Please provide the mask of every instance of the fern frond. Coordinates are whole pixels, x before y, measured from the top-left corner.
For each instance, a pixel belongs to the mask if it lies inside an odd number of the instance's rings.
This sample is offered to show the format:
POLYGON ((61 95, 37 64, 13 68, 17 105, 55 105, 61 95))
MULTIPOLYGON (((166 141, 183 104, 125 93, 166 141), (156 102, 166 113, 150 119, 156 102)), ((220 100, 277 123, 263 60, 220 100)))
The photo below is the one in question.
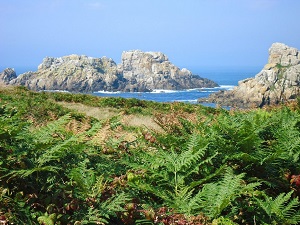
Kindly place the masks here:
POLYGON ((72 149, 72 152, 75 153, 77 149, 81 149, 85 146, 80 146, 79 144, 84 142, 84 137, 82 136, 71 136, 71 137, 57 144, 50 148, 45 150, 45 152, 41 155, 39 157, 36 161, 40 167, 41 166, 44 165, 51 161, 58 161, 63 158, 63 156, 67 154, 68 150, 72 149))
POLYGON ((88 193, 90 192, 93 185, 96 179, 95 176, 94 171, 85 169, 85 170, 75 168, 71 170, 68 176, 69 176, 72 181, 73 182, 77 183, 74 185, 76 189, 76 193, 82 194, 84 199, 88 193))
POLYGON ((293 161, 295 163, 299 161, 300 155, 299 148, 300 146, 299 127, 300 116, 298 112, 294 112, 287 108, 285 108, 275 113, 274 118, 274 122, 273 120, 274 125, 271 130, 275 140, 274 147, 276 151, 280 153, 278 157, 283 160, 293 161))
POLYGON ((293 191, 290 192, 286 193, 287 194, 283 193, 279 194, 273 201, 273 198, 268 196, 265 194, 263 195, 264 199, 264 200, 259 199, 255 198, 258 205, 267 215, 268 216, 266 220, 270 222, 275 221, 277 221, 277 223, 288 224, 298 224, 300 221, 300 213, 299 209, 300 203, 298 199, 299 198, 295 198, 291 199, 292 197, 293 191))
POLYGON ((100 206, 102 210, 107 212, 108 215, 115 215, 115 212, 120 212, 124 211, 124 208, 121 206, 123 205, 130 200, 132 200, 126 195, 128 194, 123 193, 119 193, 100 204, 100 206))
POLYGON ((83 224, 88 224, 92 223, 97 224, 109 224, 109 218, 112 216, 116 216, 116 213, 125 211, 123 207, 122 206, 131 199, 124 193, 119 193, 103 202, 101 202, 94 208, 89 207, 88 213, 85 217, 83 221, 83 224))
POLYGON ((284 193, 282 193, 275 198, 272 202, 271 206, 272 212, 279 215, 282 211, 284 207, 285 209, 285 203, 290 200, 291 197, 293 192, 292 191, 286 194, 284 193))
MULTIPOLYGON (((72 119, 70 114, 66 114, 58 119, 58 120, 50 122, 45 126, 38 129, 32 132, 33 138, 34 136, 35 143, 42 144, 47 144, 52 143, 54 139, 53 136, 55 134, 65 133, 65 125, 72 119)), ((57 136, 60 138, 62 137, 57 136)))
POLYGON ((194 190, 189 187, 184 187, 186 188, 181 188, 176 194, 176 196, 173 196, 173 200, 174 199, 172 202, 168 202, 169 207, 176 209, 176 210, 178 213, 182 213, 188 215, 192 215, 195 209, 196 207, 197 209, 197 203, 193 198, 193 194, 194 190))
MULTIPOLYGON (((86 147, 87 146, 91 144, 92 146, 92 143, 88 141, 90 137, 96 133, 102 127, 101 123, 96 123, 88 130, 84 132, 79 133, 75 135, 66 135, 64 139, 64 140, 55 141, 55 143, 53 139, 52 142, 53 142, 51 146, 45 148, 43 153, 40 155, 36 161, 39 166, 47 165, 49 162, 54 161, 60 161, 68 152, 72 151, 72 154, 81 154, 82 152, 86 147)), ((51 129, 48 132, 49 132, 48 137, 48 142, 52 137, 51 132, 52 128, 56 126, 57 125, 51 125, 51 129)), ((47 128, 45 128, 42 132, 41 134, 37 131, 38 136, 39 135, 45 135, 46 132, 47 133, 47 128)), ((63 123, 64 125, 65 121, 66 120, 62 119, 63 123)), ((66 116, 67 120, 70 118, 66 116)), ((62 129, 61 127, 62 131, 63 133, 63 127, 62 129)))
POLYGON ((94 136, 103 126, 101 122, 98 122, 94 124, 93 125, 90 129, 85 132, 85 135, 89 137, 94 136))
POLYGON ((25 178, 32 175, 32 174, 42 172, 49 172, 58 173, 59 170, 61 170, 61 168, 53 166, 46 166, 42 167, 38 167, 30 169, 20 170, 15 170, 1 177, 1 178, 8 177, 8 181, 9 180, 19 177, 20 178, 25 178))
POLYGON ((190 150, 184 151, 179 155, 178 154, 178 158, 176 158, 176 166, 178 169, 178 171, 190 168, 193 164, 195 162, 204 156, 204 155, 206 151, 207 145, 203 147, 198 149, 195 151, 196 150, 192 148, 188 149, 190 150))
POLYGON ((105 186, 104 177, 102 176, 97 176, 95 170, 91 169, 88 169, 87 166, 88 160, 84 160, 84 161, 78 164, 78 167, 74 168, 69 172, 67 176, 69 177, 72 183, 72 185, 74 189, 74 193, 78 198, 85 199, 89 197, 94 198, 101 197, 102 191, 104 190, 105 186))
POLYGON ((135 181, 128 183, 133 187, 152 194, 158 197, 166 203, 170 207, 181 213, 190 214, 195 212, 198 204, 196 200, 194 200, 194 188, 216 175, 218 173, 212 173, 212 176, 209 176, 200 180, 195 181, 195 177, 206 176, 201 169, 208 165, 212 165, 212 160, 219 154, 217 153, 211 155, 207 154, 207 150, 208 142, 198 133, 193 133, 186 142, 183 149, 179 150, 173 146, 169 151, 161 149, 157 149, 152 152, 143 151, 141 152, 133 153, 133 156, 125 157, 124 163, 139 174, 143 173, 143 175, 137 175, 135 181))
POLYGON ((287 220, 295 221, 293 220, 300 221, 300 214, 299 210, 297 213, 297 211, 299 208, 300 203, 298 199, 299 198, 293 198, 289 203, 282 208, 281 212, 284 218, 291 218, 287 220))
POLYGON ((257 183, 244 184, 243 180, 244 174, 235 175, 231 169, 227 169, 227 171, 221 180, 216 183, 205 184, 203 188, 196 196, 199 202, 199 209, 204 211, 205 214, 211 218, 215 218, 219 216, 223 210, 231 204, 238 197, 244 194, 249 194, 249 192, 253 192, 255 188, 261 184, 257 183))
POLYGON ((189 186, 192 188, 193 188, 202 184, 206 183, 213 178, 219 175, 225 170, 226 170, 227 166, 228 165, 222 165, 221 167, 217 169, 214 173, 212 173, 209 175, 199 180, 191 182, 189 186))

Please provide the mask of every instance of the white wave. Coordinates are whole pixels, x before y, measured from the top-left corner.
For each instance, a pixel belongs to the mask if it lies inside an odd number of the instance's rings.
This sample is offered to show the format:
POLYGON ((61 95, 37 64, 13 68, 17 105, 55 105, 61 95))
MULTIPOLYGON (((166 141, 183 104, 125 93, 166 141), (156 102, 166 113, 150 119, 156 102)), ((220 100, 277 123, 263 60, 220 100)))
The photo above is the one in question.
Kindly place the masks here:
POLYGON ((211 90, 216 89, 221 87, 214 87, 210 88, 206 87, 202 87, 204 88, 200 88, 200 90, 207 89, 207 90, 211 90))
POLYGON ((150 92, 153 93, 172 93, 181 92, 177 90, 172 90, 160 89, 154 89, 150 92))
POLYGON ((71 93, 69 91, 63 90, 42 90, 39 92, 58 92, 67 93, 71 93))
POLYGON ((93 93, 110 94, 118 94, 123 93, 140 94, 146 93, 157 94, 163 94, 163 93, 167 94, 171 93, 188 92, 204 92, 211 93, 215 92, 219 89, 233 90, 232 89, 236 86, 232 85, 220 85, 219 87, 207 88, 197 88, 178 90, 160 89, 154 89, 150 92, 125 92, 119 91, 113 92, 101 90, 93 93))
POLYGON ((192 89, 186 89, 185 91, 191 92, 194 91, 201 91, 202 88, 194 88, 192 89))
POLYGON ((218 87, 206 88, 207 87, 200 88, 201 92, 203 90, 208 90, 223 89, 231 89, 235 87, 235 85, 219 85, 218 87))
POLYGON ((218 91, 216 90, 201 90, 201 92, 206 93, 214 93, 218 91))
POLYGON ((96 93, 109 94, 119 94, 124 92, 119 91, 113 92, 101 90, 101 91, 94 92, 92 93, 96 93))
POLYGON ((118 94, 123 93, 123 94, 127 93, 134 94, 138 94, 151 93, 155 94, 159 93, 157 94, 162 93, 172 93, 181 92, 178 90, 172 90, 158 89, 154 89, 150 92, 123 92, 119 91, 115 92, 105 91, 104 90, 95 92, 93 93, 111 94, 118 94))
POLYGON ((197 103, 198 99, 194 99, 190 100, 188 99, 184 99, 186 100, 174 100, 174 102, 186 102, 193 103, 197 103))
POLYGON ((161 89, 157 89, 151 90, 153 91, 149 93, 178 93, 182 92, 180 93, 185 92, 216 92, 214 91, 207 91, 204 89, 209 89, 214 90, 214 88, 194 88, 192 89, 173 90, 169 90, 161 89))
POLYGON ((235 86, 236 85, 220 85, 219 89, 220 88, 223 88, 228 90, 232 90, 235 86))

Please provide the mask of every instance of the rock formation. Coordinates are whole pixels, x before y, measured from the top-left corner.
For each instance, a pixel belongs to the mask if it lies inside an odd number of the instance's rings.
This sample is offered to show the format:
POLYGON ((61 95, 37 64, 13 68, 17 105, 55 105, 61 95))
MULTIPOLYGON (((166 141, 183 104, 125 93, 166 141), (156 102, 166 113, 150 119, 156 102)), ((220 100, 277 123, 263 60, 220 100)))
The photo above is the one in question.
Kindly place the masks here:
POLYGON ((105 57, 99 58, 95 58, 84 56, 74 55, 66 56, 58 58, 46 57, 35 72, 30 71, 20 75, 17 78, 8 80, 10 85, 22 85, 27 87, 32 90, 63 90, 73 92, 94 92, 103 90, 108 91, 150 91, 154 89, 169 89, 173 90, 193 88, 210 87, 219 86, 214 82, 192 74, 189 70, 185 69, 181 70, 175 66, 168 60, 167 56, 159 52, 144 52, 136 50, 134 51, 123 52, 122 57, 122 62, 119 66, 111 59, 105 57))
POLYGON ((294 99, 300 95, 300 52, 295 48, 293 48, 281 43, 274 43, 269 50, 269 57, 268 62, 264 67, 254 78, 250 78, 240 81, 239 82, 237 87, 229 91, 222 91, 213 94, 207 99, 199 99, 199 103, 204 101, 213 102, 223 105, 240 107, 244 108, 251 107, 261 107, 265 105, 277 104, 283 102, 294 99))
POLYGON ((105 57, 99 58, 94 58, 85 56, 73 55, 58 58, 46 57, 38 67, 37 72, 29 72, 22 74, 9 83, 13 85, 22 85, 27 87, 32 90, 64 90, 72 92, 90 92, 100 90, 105 90, 109 91, 118 90, 122 85, 122 81, 121 74, 118 72, 116 63, 111 59, 105 57))
POLYGON ((144 52, 137 50, 131 51, 123 52, 121 65, 119 65, 120 70, 123 71, 123 76, 128 82, 125 89, 128 91, 151 90, 154 89, 164 89, 173 90, 194 88, 209 87, 215 87, 218 85, 216 83, 211 81, 192 74, 192 72, 186 69, 180 69, 174 65, 169 61, 167 56, 160 52, 144 52))
POLYGON ((5 85, 9 84, 10 81, 16 78, 17 78, 17 76, 14 70, 15 69, 10 68, 6 68, 5 70, 0 73, 0 84, 4 84, 5 85))

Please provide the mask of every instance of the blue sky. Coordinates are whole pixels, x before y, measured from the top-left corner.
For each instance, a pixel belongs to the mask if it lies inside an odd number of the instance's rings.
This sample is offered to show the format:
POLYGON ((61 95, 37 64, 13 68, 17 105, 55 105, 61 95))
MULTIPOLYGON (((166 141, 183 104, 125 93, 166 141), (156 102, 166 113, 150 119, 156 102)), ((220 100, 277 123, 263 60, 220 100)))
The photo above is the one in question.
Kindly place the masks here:
POLYGON ((94 57, 106 56, 112 58, 118 63, 120 62, 122 51, 136 49, 147 51, 160 51, 166 54, 172 62, 181 68, 185 67, 193 71, 208 67, 262 67, 267 61, 269 48, 273 42, 281 42, 300 49, 300 0, 294 0, 136 0, 0 0, 0 67, 30 67, 36 68, 45 56, 58 57, 71 54, 82 54, 94 57))

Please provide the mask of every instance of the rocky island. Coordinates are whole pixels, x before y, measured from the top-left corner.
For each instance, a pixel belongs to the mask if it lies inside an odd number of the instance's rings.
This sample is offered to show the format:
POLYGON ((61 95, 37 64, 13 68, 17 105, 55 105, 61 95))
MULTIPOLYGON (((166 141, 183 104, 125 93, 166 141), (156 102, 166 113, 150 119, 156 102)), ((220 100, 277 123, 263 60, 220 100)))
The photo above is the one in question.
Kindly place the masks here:
POLYGON ((269 50, 269 57, 268 62, 264 67, 254 78, 250 78, 240 81, 236 87, 232 90, 218 92, 211 95, 206 99, 199 99, 199 102, 212 102, 224 106, 231 106, 243 108, 254 107, 261 107, 265 105, 270 105, 293 100, 300 96, 300 53, 296 48, 290 47, 282 43, 273 43, 269 50))
POLYGON ((155 89, 163 89, 176 90, 207 87, 214 87, 219 86, 215 82, 195 75, 190 71, 186 69, 180 69, 169 61, 167 56, 160 52, 143 52, 139 50, 127 51, 122 53, 121 63, 118 66, 112 59, 105 57, 99 58, 95 58, 82 55, 72 55, 56 58, 50 57, 46 57, 35 72, 31 71, 22 74, 17 77, 13 69, 9 68, 0 73, 0 82, 4 84, 17 85, 21 85, 27 87, 32 90, 38 91, 47 90, 62 90, 66 91, 88 93, 102 91, 146 92, 155 89))

